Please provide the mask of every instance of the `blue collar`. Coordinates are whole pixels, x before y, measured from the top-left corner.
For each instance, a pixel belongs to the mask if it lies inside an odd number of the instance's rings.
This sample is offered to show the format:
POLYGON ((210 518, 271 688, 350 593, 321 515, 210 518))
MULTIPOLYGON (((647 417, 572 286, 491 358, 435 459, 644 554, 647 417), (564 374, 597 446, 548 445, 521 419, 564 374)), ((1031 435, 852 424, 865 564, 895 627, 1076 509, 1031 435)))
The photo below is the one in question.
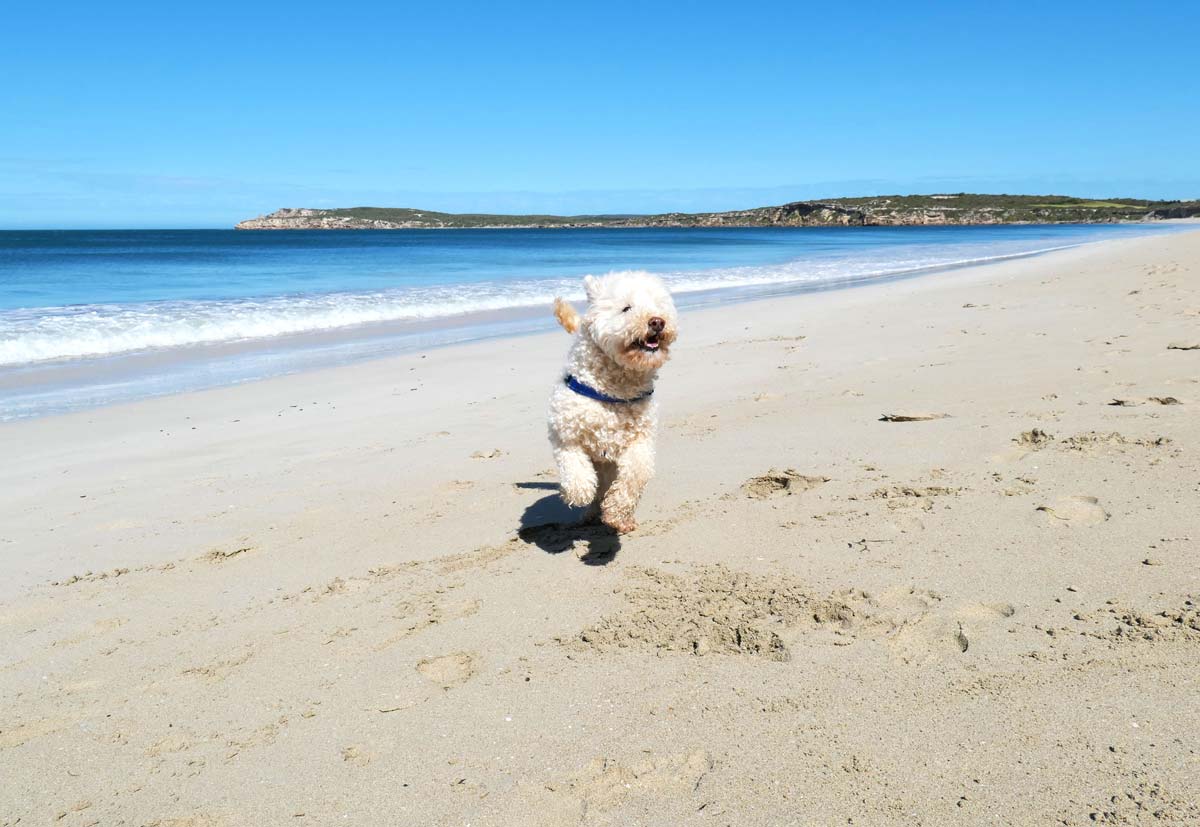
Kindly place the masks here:
POLYGON ((567 387, 578 394, 601 402, 626 404, 642 401, 649 398, 653 393, 653 388, 636 397, 627 399, 609 396, 576 379, 573 375, 567 374, 564 380, 567 387))

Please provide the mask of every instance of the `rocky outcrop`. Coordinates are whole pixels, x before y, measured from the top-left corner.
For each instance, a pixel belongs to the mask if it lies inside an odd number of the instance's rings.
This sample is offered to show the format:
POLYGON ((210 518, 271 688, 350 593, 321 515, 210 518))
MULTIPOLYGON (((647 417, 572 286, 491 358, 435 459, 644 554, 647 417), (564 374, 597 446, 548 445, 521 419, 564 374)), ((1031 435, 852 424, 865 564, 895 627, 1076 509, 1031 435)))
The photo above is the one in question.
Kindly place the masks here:
POLYGON ((398 222, 339 215, 336 211, 319 210, 302 208, 296 209, 283 208, 268 215, 239 222, 234 228, 241 230, 337 229, 348 230, 397 229, 428 228, 428 224, 418 221, 398 222))
POLYGON ((1200 202, 1186 202, 1173 205, 1160 207, 1153 209, 1148 217, 1154 219, 1177 219, 1190 218, 1200 215, 1200 202))
POLYGON ((781 206, 757 208, 747 210, 696 214, 674 213, 650 216, 631 217, 616 226, 694 226, 711 227, 728 226, 732 227, 747 226, 859 226, 869 223, 866 214, 860 210, 823 202, 793 202, 781 206))

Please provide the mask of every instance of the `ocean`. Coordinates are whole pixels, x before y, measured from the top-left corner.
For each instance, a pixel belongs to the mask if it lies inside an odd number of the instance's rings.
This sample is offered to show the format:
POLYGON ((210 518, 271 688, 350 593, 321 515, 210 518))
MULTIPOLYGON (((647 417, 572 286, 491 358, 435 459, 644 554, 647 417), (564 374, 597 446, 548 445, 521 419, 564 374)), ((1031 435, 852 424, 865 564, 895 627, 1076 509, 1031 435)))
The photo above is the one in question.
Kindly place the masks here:
POLYGON ((1137 224, 863 228, 741 228, 380 231, 0 231, 0 421, 58 413, 140 398, 229 384, 455 342, 545 330, 553 325, 548 306, 555 295, 580 299, 582 275, 641 268, 661 275, 675 292, 681 309, 772 294, 835 288, 1064 248, 1098 240, 1173 231, 1173 226, 1137 224))

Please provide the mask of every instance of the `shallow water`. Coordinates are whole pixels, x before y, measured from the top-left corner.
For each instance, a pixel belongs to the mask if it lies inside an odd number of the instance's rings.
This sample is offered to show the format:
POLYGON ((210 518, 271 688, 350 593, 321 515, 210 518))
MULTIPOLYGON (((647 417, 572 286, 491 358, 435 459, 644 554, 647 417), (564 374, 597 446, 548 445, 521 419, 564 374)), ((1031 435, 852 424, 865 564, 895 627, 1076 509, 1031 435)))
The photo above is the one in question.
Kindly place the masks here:
POLYGON ((232 231, 92 231, 0 232, 0 420, 41 415, 148 396, 222 385, 434 345, 543 329, 552 324, 545 309, 555 295, 581 299, 580 277, 625 269, 647 269, 665 278, 684 306, 775 292, 827 288, 1071 246, 1101 239, 1172 231, 1175 227, 1158 225, 991 226, 987 227, 646 229, 236 232, 232 231))

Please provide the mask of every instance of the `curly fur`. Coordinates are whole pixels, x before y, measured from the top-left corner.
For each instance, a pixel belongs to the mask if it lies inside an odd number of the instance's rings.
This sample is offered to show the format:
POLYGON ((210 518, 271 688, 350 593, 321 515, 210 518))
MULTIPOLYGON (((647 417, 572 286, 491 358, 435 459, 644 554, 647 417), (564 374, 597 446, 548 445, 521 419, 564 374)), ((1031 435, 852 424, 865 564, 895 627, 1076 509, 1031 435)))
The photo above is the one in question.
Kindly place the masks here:
MULTIPOLYGON (((562 496, 569 505, 589 507, 587 520, 599 518, 619 532, 635 529, 634 512, 645 487, 654 474, 657 404, 653 397, 633 403, 605 403, 577 394, 559 380, 550 397, 549 435, 560 477, 562 496)), ((677 313, 669 292, 661 280, 645 272, 624 272, 583 279, 588 303, 582 316, 561 298, 555 301, 555 314, 563 328, 576 334, 564 372, 606 395, 623 399, 633 399, 650 391, 677 335, 677 313)))

